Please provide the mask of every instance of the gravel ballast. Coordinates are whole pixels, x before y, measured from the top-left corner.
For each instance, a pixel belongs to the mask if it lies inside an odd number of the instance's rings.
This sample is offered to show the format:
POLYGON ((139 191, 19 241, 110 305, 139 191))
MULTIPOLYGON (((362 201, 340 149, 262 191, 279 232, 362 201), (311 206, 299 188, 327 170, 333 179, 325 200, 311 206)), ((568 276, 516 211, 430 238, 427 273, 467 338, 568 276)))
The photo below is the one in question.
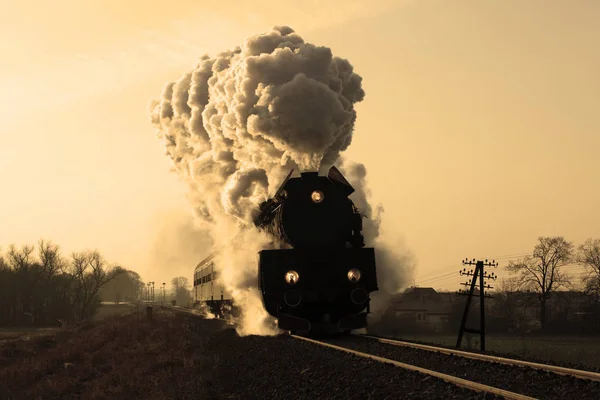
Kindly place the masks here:
POLYGON ((523 367, 516 367, 503 364, 480 361, 441 353, 382 343, 375 340, 356 336, 329 338, 328 343, 414 365, 502 389, 541 399, 565 399, 569 398, 586 399, 598 399, 600 392, 600 382, 575 378, 523 367))
MULTIPOLYGON (((286 335, 269 337, 257 336, 239 337, 231 327, 213 332, 205 343, 205 355, 214 368, 205 371, 205 381, 211 381, 210 396, 216 398, 264 399, 280 399, 284 398, 299 399, 396 399, 400 398, 421 399, 487 399, 498 398, 492 395, 474 392, 445 382, 443 380, 325 347, 291 338, 286 335)), ((194 324, 201 329, 206 320, 197 319, 194 324)))

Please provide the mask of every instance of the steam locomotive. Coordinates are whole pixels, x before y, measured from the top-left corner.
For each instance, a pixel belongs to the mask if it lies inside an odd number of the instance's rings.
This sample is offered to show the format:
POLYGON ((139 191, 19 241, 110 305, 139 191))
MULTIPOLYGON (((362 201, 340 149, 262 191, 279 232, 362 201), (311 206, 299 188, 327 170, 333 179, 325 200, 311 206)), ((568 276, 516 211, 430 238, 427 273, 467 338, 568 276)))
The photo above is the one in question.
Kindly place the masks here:
MULTIPOLYGON (((273 197, 262 203, 256 213, 254 224, 272 237, 278 248, 259 251, 258 286, 266 312, 276 318, 279 329, 294 332, 345 332, 366 327, 370 301, 370 293, 378 290, 374 248, 366 248, 362 231, 362 215, 349 197, 355 190, 336 167, 332 167, 327 176, 319 176, 317 172, 303 172, 296 178, 291 178, 293 169, 288 175, 273 197)), ((230 298, 222 287, 214 284, 216 277, 211 255, 195 269, 194 283, 197 299, 204 302, 213 308, 222 302, 229 302, 230 298)))

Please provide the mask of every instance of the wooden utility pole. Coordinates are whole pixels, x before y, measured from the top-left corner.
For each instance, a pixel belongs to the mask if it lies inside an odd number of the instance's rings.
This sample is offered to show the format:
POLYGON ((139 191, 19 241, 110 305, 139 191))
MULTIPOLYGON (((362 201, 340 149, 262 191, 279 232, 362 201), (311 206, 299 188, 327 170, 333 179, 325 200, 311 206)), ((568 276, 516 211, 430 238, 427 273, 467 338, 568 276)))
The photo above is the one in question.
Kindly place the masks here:
POLYGON ((480 333, 480 346, 481 352, 485 352, 485 314, 484 301, 485 297, 492 297, 488 295, 483 291, 494 287, 487 285, 484 279, 489 279, 496 280, 497 276, 495 274, 487 275, 484 271, 484 266, 490 266, 497 267, 498 264, 493 260, 489 263, 487 259, 484 261, 476 261, 474 258, 471 262, 466 259, 461 263, 464 265, 475 265, 475 270, 466 271, 466 268, 460 271, 460 275, 464 275, 472 277, 470 282, 468 281, 461 284, 465 286, 470 286, 469 291, 459 290, 458 295, 468 295, 464 311, 456 345, 457 349, 461 347, 462 339, 465 332, 470 333, 480 333), (480 325, 479 329, 472 329, 466 328, 466 324, 471 301, 473 297, 480 297, 480 325), (475 285, 479 276, 479 295, 474 294, 475 285))

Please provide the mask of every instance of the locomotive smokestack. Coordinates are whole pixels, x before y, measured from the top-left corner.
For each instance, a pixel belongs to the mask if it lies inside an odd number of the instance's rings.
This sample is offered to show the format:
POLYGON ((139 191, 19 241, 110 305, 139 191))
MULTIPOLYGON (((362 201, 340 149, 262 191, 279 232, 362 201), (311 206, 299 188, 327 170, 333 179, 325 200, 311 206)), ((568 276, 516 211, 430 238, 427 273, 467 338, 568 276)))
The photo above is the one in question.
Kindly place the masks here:
POLYGON ((305 172, 301 173, 301 178, 306 178, 319 177, 318 172, 305 172))

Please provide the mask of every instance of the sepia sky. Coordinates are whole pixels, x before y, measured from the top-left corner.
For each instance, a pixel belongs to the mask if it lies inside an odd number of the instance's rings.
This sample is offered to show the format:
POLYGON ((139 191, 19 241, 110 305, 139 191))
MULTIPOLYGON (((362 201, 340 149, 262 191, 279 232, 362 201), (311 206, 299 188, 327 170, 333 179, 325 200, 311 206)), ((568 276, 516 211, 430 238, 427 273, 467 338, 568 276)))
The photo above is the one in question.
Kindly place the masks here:
MULTIPOLYGON (((375 201, 384 204, 384 231, 413 253, 417 263, 415 284, 455 290, 463 279, 457 274, 462 258, 520 255, 531 251, 538 236, 561 235, 578 244, 590 237, 600 238, 600 24, 600 2, 593 0, 434 1, 426 0, 369 1, 211 1, 23 0, 3 3, 0 23, 0 86, 3 100, 0 109, 0 183, 0 248, 47 238, 61 245, 64 253, 96 247, 110 260, 139 272, 145 280, 165 281, 178 273, 190 277, 196 260, 189 237, 188 202, 149 121, 148 102, 159 96, 165 82, 179 78, 204 53, 214 54, 241 44, 245 37, 287 24, 308 42, 331 47, 335 56, 347 58, 362 77, 366 98, 356 106, 358 116, 353 143, 346 155, 367 166, 369 184, 375 201)), ((577 276, 581 269, 569 267, 577 276)), ((507 276, 500 267, 496 275, 507 276)))

